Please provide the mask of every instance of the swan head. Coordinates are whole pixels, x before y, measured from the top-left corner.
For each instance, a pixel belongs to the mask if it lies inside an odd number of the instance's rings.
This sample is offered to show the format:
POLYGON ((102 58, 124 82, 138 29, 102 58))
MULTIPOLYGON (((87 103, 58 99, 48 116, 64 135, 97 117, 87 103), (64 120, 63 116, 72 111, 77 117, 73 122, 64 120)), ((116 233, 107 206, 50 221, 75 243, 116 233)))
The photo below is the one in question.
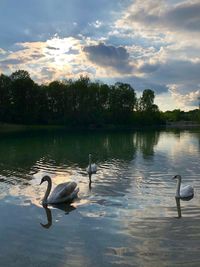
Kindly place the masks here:
POLYGON ((50 181, 51 179, 49 176, 45 175, 41 180, 40 185, 44 182, 46 181, 50 181))
POLYGON ((171 179, 176 179, 181 180, 181 176, 180 175, 176 175, 171 179))

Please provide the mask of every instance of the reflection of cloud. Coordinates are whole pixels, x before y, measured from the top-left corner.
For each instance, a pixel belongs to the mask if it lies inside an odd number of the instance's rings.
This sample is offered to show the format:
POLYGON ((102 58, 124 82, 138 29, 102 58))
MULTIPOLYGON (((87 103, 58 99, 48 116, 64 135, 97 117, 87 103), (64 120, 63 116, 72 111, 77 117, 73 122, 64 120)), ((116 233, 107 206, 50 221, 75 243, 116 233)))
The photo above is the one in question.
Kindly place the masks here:
POLYGON ((163 153, 167 153, 170 157, 170 158, 174 160, 174 163, 176 166, 178 161, 179 163, 180 157, 181 157, 186 154, 191 155, 193 155, 197 157, 199 153, 199 150, 197 145, 197 141, 196 139, 194 143, 194 139, 192 142, 192 139, 189 139, 189 134, 187 133, 180 133, 180 137, 179 135, 174 136, 174 134, 173 133, 169 133, 167 134, 167 138, 168 142, 166 144, 166 134, 164 133, 160 135, 159 141, 157 145, 157 149, 163 153))

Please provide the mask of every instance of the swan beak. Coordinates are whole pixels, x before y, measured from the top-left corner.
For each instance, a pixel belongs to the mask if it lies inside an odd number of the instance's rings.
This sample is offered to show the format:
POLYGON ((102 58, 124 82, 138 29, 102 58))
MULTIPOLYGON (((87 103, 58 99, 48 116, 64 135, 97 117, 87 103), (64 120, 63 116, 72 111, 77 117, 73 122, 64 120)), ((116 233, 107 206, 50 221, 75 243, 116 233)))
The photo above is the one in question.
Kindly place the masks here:
POLYGON ((173 179, 172 180, 176 179, 176 176, 175 176, 171 178, 173 179))
POLYGON ((44 181, 42 179, 39 185, 41 185, 44 181))

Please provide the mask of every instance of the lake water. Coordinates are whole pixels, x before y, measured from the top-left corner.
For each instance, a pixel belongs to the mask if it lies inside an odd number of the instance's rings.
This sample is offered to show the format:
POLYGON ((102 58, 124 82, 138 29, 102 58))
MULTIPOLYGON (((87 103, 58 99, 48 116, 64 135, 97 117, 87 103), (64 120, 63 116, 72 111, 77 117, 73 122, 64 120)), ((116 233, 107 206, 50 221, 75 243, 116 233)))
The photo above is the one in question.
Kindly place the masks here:
POLYGON ((123 133, 67 133, 60 131, 20 132, 0 135, 0 266, 5 267, 72 267, 86 266, 90 267, 134 266, 138 267, 187 266, 200 266, 200 130, 170 130, 168 131, 142 131, 123 133), (54 186, 65 181, 76 181, 80 189, 79 198, 71 205, 62 205, 57 208, 49 206, 46 210, 41 205, 41 200, 46 189, 46 184, 39 185, 41 178, 44 174, 51 175, 54 186), (170 178, 177 174, 182 175, 183 183, 194 185, 195 195, 191 201, 180 201, 181 210, 177 208, 175 197, 176 182, 170 178), (97 174, 93 175, 91 187, 85 170, 88 164, 88 153, 92 153, 94 161, 99 165, 97 174))

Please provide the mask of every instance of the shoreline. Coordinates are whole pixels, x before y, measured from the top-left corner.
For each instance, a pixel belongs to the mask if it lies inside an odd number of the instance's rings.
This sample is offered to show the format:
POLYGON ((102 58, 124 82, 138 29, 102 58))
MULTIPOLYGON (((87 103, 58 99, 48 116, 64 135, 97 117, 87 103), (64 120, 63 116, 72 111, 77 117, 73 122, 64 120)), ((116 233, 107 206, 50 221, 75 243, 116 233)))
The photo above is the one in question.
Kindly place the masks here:
POLYGON ((191 128, 196 128, 200 127, 200 123, 193 121, 179 121, 175 122, 166 122, 166 128, 186 128, 184 129, 191 128))
POLYGON ((154 130, 167 129, 171 129, 175 128, 180 129, 196 128, 200 128, 200 124, 196 122, 185 122, 179 121, 181 122, 167 122, 166 124, 158 125, 147 125, 135 126, 137 125, 132 126, 128 125, 106 125, 101 127, 97 127, 93 125, 92 125, 88 127, 73 126, 55 125, 30 125, 16 124, 0 123, 0 133, 9 133, 13 132, 30 131, 55 131, 59 130, 68 132, 87 131, 101 132, 104 131, 124 131, 143 130, 151 130, 156 129, 154 130))
POLYGON ((130 131, 134 130, 151 129, 158 129, 165 128, 165 125, 146 125, 140 126, 136 125, 132 126, 128 125, 114 125, 110 124, 110 125, 99 126, 91 125, 87 127, 79 126, 75 126, 55 125, 30 125, 14 124, 0 123, 0 133, 14 132, 27 131, 53 131, 60 130, 68 132, 87 131, 101 132, 104 131, 130 131))

